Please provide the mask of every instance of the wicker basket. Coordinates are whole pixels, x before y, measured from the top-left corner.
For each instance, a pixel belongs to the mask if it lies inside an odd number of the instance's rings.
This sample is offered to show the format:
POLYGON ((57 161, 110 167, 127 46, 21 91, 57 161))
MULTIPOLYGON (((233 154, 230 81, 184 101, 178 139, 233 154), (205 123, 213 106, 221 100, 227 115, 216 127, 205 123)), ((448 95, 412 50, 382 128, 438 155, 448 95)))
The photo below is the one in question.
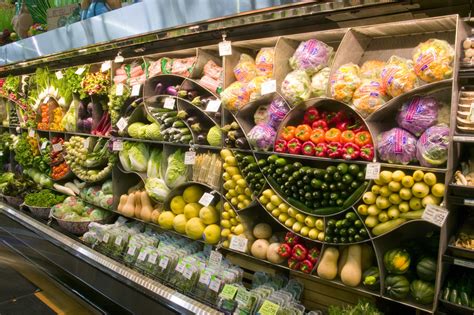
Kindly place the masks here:
POLYGON ((23 206, 29 209, 33 216, 43 219, 48 219, 50 214, 51 208, 52 207, 36 207, 23 204, 23 206))
POLYGON ((20 197, 7 196, 5 195, 3 196, 6 202, 7 203, 12 206, 16 208, 19 208, 20 206, 24 201, 24 199, 20 197))
POLYGON ((52 216, 58 223, 60 227, 69 232, 76 235, 82 235, 87 232, 89 228, 88 229, 89 224, 93 222, 97 223, 102 224, 108 223, 113 218, 113 214, 108 217, 104 219, 95 221, 88 221, 80 222, 82 221, 77 222, 67 221, 60 219, 54 216, 54 213, 52 216))

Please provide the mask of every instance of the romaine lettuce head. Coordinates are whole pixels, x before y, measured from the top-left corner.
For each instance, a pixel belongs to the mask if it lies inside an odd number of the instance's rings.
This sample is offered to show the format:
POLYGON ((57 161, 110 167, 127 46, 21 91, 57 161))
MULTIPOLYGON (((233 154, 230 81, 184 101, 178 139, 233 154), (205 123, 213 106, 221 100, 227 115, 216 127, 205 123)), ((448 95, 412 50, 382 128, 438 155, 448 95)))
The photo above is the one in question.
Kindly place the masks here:
POLYGON ((149 157, 149 153, 148 148, 144 143, 134 143, 130 149, 129 152, 129 157, 132 171, 133 170, 139 172, 146 172, 147 170, 147 165, 149 157))
POLYGON ((153 148, 151 152, 149 162, 148 160, 147 172, 147 176, 150 177, 158 178, 162 178, 161 173, 162 156, 162 152, 161 150, 157 148, 153 148))
POLYGON ((174 188, 179 185, 185 182, 186 180, 187 167, 184 163, 184 154, 181 150, 177 150, 172 154, 168 157, 168 164, 167 169, 165 175, 165 180, 167 187, 174 188))
POLYGON ((164 201, 168 194, 169 194, 170 190, 162 179, 156 178, 147 178, 145 185, 146 192, 147 192, 149 196, 157 201, 164 201))
POLYGON ((123 146, 122 152, 121 150, 119 153, 119 158, 122 166, 125 171, 131 171, 132 169, 130 160, 129 155, 129 150, 131 149, 132 145, 133 144, 129 142, 125 142, 123 146))

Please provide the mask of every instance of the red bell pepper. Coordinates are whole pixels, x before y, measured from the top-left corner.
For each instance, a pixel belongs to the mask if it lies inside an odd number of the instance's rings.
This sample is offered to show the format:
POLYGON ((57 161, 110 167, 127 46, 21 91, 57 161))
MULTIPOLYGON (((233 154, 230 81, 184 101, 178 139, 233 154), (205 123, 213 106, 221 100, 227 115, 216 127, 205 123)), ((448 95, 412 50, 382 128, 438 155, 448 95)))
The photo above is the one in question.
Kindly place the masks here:
POLYGON ((320 250, 316 247, 312 247, 314 248, 309 249, 307 257, 308 261, 309 259, 314 266, 318 261, 320 253, 320 250))
POLYGON ((339 129, 335 128, 332 128, 325 132, 325 138, 326 142, 340 142, 341 135, 341 131, 339 129))
POLYGON ((342 131, 348 130, 350 124, 350 120, 347 118, 343 119, 345 120, 340 121, 337 123, 336 124, 336 128, 342 131))
POLYGON ((308 259, 304 260, 300 263, 299 269, 301 272, 309 274, 313 270, 314 264, 308 259))
POLYGON ((344 143, 353 143, 355 139, 355 133, 353 131, 349 130, 345 130, 341 135, 341 142, 344 143))
POLYGON ((311 125, 313 122, 319 119, 319 113, 317 109, 313 107, 311 107, 307 109, 304 115, 303 122, 305 124, 311 125))
POLYGON ((301 152, 301 142, 296 138, 294 138, 287 143, 288 151, 291 154, 300 154, 301 152))
POLYGON ((293 126, 285 126, 281 132, 280 134, 280 138, 284 139, 285 141, 289 141, 295 137, 295 129, 297 129, 293 126))
POLYGON ((340 158, 342 155, 342 145, 338 142, 332 142, 327 145, 327 151, 328 157, 333 158, 340 158))
POLYGON ((333 112, 326 114, 326 115, 325 119, 329 126, 330 125, 334 125, 346 119, 346 115, 344 111, 341 110, 337 112, 333 112))
POLYGON ((282 243, 278 249, 278 253, 281 257, 288 258, 291 256, 292 250, 290 245, 285 243, 282 243))
POLYGON ((360 147, 353 143, 346 143, 343 148, 343 158, 347 160, 353 160, 358 158, 360 154, 360 147))
POLYGON ((291 246, 293 246, 299 243, 300 239, 300 237, 291 232, 287 232, 285 236, 284 241, 285 243, 291 246))
POLYGON ((313 128, 311 129, 323 129, 324 131, 328 130, 328 125, 326 121, 321 119, 322 120, 318 120, 312 123, 311 127, 313 128))
POLYGON ((318 143, 315 148, 315 156, 320 157, 327 157, 328 150, 327 148, 327 144, 325 143, 318 143))
POLYGON ((289 258, 288 261, 288 267, 293 270, 299 270, 300 264, 301 263, 297 260, 293 258, 289 258))
POLYGON ((315 155, 315 145, 314 143, 310 141, 307 141, 302 144, 302 152, 304 155, 308 155, 311 156, 315 155))
POLYGON ((305 124, 300 124, 302 125, 297 126, 295 130, 295 137, 304 142, 305 141, 309 140, 312 130, 312 129, 309 125, 305 124))
POLYGON ((288 150, 287 141, 286 141, 283 139, 278 139, 275 144, 274 148, 275 152, 284 153, 286 153, 288 150))
POLYGON ((362 146, 360 150, 360 157, 364 160, 368 161, 372 161, 374 157, 374 148, 372 144, 367 144, 363 146, 362 146))
POLYGON ((360 147, 361 147, 367 144, 371 144, 371 136, 369 132, 367 131, 361 131, 355 134, 355 144, 356 144, 360 147))
POLYGON ((292 252, 292 256, 290 257, 297 259, 295 260, 301 261, 305 259, 307 255, 308 251, 303 244, 297 244, 293 247, 292 252))
POLYGON ((352 125, 348 126, 348 129, 354 131, 352 132, 356 133, 367 130, 366 129, 365 126, 359 119, 356 119, 356 120, 352 125))
POLYGON ((310 136, 310 140, 315 144, 321 143, 325 142, 325 130, 320 128, 316 128, 315 130, 314 128, 310 136))

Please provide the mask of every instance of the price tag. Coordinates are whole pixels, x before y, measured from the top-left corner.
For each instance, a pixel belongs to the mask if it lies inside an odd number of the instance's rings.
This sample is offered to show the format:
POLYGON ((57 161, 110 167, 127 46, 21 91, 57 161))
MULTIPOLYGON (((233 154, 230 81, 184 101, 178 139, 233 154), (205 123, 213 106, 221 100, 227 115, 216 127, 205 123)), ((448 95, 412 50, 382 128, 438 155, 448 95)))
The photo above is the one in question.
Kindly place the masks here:
POLYGON ((139 96, 140 92, 140 89, 141 85, 139 84, 137 85, 135 85, 132 87, 131 96, 139 96))
POLYGON ((455 259, 454 259, 453 263, 456 265, 465 267, 470 268, 474 268, 474 262, 465 260, 455 259))
POLYGON ((211 251, 209 258, 209 265, 212 266, 220 266, 222 259, 222 254, 217 251, 213 250, 214 251, 211 251))
POLYGON ((219 292, 219 291, 221 284, 221 280, 220 280, 216 278, 212 279, 213 277, 211 277, 211 279, 209 286, 210 289, 215 292, 219 292))
POLYGON ((219 295, 221 297, 224 299, 226 299, 233 300, 238 290, 238 288, 234 286, 229 284, 225 284, 222 290, 219 295))
POLYGON ((207 105, 206 107, 206 111, 211 112, 217 112, 219 110, 221 103, 221 101, 219 100, 210 100, 207 105))
POLYGON ((59 71, 55 72, 55 74, 58 80, 64 79, 63 78, 63 76, 62 71, 59 71))
POLYGON ((240 302, 246 306, 250 299, 250 295, 248 292, 245 288, 239 288, 235 298, 236 301, 240 302))
POLYGON ((88 149, 90 144, 90 138, 86 138, 83 143, 83 147, 86 149, 88 149))
POLYGON ((106 62, 102 63, 101 68, 101 72, 105 72, 109 70, 111 67, 111 62, 110 60, 108 61, 104 61, 106 62))
POLYGON ((145 250, 141 250, 137 258, 137 259, 141 261, 145 261, 145 260, 147 256, 147 254, 145 250))
POLYGON ((189 151, 185 152, 184 164, 187 165, 193 165, 195 164, 196 152, 194 151, 189 151))
POLYGON ((112 145, 112 150, 115 151, 122 151, 123 149, 123 142, 120 140, 115 140, 112 145))
POLYGON ((225 56, 232 55, 232 48, 231 41, 226 41, 224 40, 218 44, 219 50, 219 55, 221 56, 225 56))
POLYGON ((28 137, 34 137, 35 135, 35 131, 34 130, 30 128, 28 131, 28 137))
POLYGON ((123 63, 124 59, 124 57, 120 55, 117 55, 114 60, 114 63, 123 63))
POLYGON ((276 80, 269 80, 267 81, 266 81, 261 84, 261 95, 264 95, 276 92, 276 80))
POLYGON ((183 272, 183 276, 187 279, 191 279, 193 272, 192 267, 190 266, 186 266, 186 267, 183 272))
POLYGON ((106 243, 107 243, 110 237, 109 233, 105 233, 107 234, 104 234, 102 241, 106 243))
POLYGON ((124 85, 121 83, 120 83, 116 85, 116 95, 118 96, 122 96, 123 94, 124 89, 124 85))
POLYGON ((43 150, 47 147, 48 142, 46 141, 44 141, 41 145, 40 149, 43 150))
POLYGON ((116 244, 114 245, 121 246, 122 240, 123 239, 122 236, 117 236, 114 243, 116 244))
POLYGON ((150 254, 148 258, 148 262, 152 264, 156 264, 156 260, 158 256, 158 255, 155 251, 155 253, 150 254))
POLYGON ((175 99, 173 98, 169 97, 167 98, 166 98, 164 103, 163 108, 167 109, 174 110, 175 104, 175 99))
POLYGON ((470 206, 474 206, 474 199, 464 199, 464 205, 470 206))
POLYGON ((119 131, 123 131, 127 126, 127 120, 123 117, 121 117, 118 121, 116 125, 119 130, 119 131))
POLYGON ((75 74, 80 75, 82 75, 84 73, 85 69, 84 67, 81 67, 77 69, 75 73, 75 74))
POLYGON ((434 224, 440 227, 442 227, 449 213, 446 209, 440 206, 430 204, 428 205, 427 205, 422 215, 422 219, 434 224))
POLYGON ((165 256, 162 256, 159 263, 159 268, 160 266, 163 270, 164 269, 168 266, 169 260, 169 258, 165 256))
POLYGON ((248 240, 249 239, 237 236, 233 236, 231 239, 230 245, 230 249, 236 250, 241 252, 245 252, 247 248, 248 240))
POLYGON ((136 246, 134 245, 133 245, 129 247, 127 253, 129 255, 134 255, 136 250, 136 246))
POLYGON ((52 145, 53 152, 55 152, 62 151, 62 147, 61 143, 57 143, 52 145))
POLYGON ((212 194, 206 192, 206 193, 203 194, 198 202, 200 204, 206 207, 209 206, 212 201, 213 201, 214 197, 212 194))
POLYGON ((267 300, 265 300, 259 310, 258 313, 262 315, 276 315, 279 309, 279 305, 276 304, 267 300))
POLYGON ((371 180, 375 180, 379 179, 381 166, 380 163, 369 163, 366 168, 365 180, 366 179, 371 180))
POLYGON ((19 126, 15 128, 16 132, 20 132, 21 130, 21 128, 19 126))
POLYGON ((207 272, 203 272, 203 274, 202 272, 199 279, 199 283, 201 283, 207 286, 209 285, 211 276, 207 272))
POLYGON ((185 263, 181 262, 179 262, 176 267, 175 270, 180 273, 184 273, 183 272, 185 268, 185 263))

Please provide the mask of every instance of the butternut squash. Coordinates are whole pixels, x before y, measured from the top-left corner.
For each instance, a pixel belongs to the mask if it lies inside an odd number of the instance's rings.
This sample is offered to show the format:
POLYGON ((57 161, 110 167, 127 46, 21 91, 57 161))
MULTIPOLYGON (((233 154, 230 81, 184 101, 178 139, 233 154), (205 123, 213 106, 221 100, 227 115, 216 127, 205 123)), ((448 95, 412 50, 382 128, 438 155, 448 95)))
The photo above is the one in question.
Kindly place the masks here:
POLYGON ((358 245, 349 245, 348 251, 347 260, 342 269, 341 274, 341 280, 344 284, 352 287, 356 287, 360 284, 362 277, 361 261, 362 251, 361 246, 357 244, 358 245))
POLYGON ((347 260, 348 250, 348 246, 345 246, 341 252, 341 248, 340 247, 339 251, 341 254, 338 260, 338 275, 340 278, 340 276, 342 269, 342 268, 345 264, 347 260))
POLYGON ((121 213, 125 216, 129 217, 133 217, 134 216, 135 206, 135 193, 130 193, 132 194, 129 194, 126 202, 122 209, 122 211, 121 213))
POLYGON ((141 194, 141 208, 140 215, 141 219, 147 222, 149 222, 152 220, 151 219, 153 208, 151 204, 151 201, 146 191, 143 191, 141 194))
POLYGON ((140 215, 141 211, 141 192, 139 191, 138 190, 135 194, 135 202, 134 215, 132 215, 136 218, 141 219, 140 215))
POLYGON ((337 263, 339 256, 339 252, 337 248, 333 247, 329 247, 324 250, 322 258, 317 268, 317 275, 324 279, 333 280, 337 275, 337 263))
POLYGON ((160 211, 156 209, 152 211, 151 218, 151 222, 156 223, 154 224, 158 224, 158 220, 161 213, 161 211, 160 211))
POLYGON ((128 195, 124 194, 120 196, 120 200, 118 206, 117 205, 117 210, 120 214, 121 212, 122 214, 123 208, 125 205, 127 201, 128 197, 128 195))
POLYGON ((368 244, 361 244, 362 253, 361 260, 361 268, 363 271, 367 269, 373 265, 374 257, 374 252, 373 247, 368 244))

